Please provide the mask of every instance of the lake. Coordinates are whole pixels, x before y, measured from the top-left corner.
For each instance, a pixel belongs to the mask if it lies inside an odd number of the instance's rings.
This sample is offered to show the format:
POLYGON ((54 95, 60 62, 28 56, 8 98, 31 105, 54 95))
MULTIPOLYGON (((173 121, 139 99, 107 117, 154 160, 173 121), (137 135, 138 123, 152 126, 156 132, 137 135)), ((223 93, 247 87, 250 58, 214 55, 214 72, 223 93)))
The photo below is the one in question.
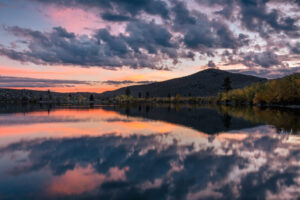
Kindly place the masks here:
POLYGON ((0 199, 8 200, 31 199, 159 199, 296 199, 300 197, 300 109, 264 109, 248 107, 224 107, 175 105, 141 105, 74 107, 15 105, 17 106, 0 106, 0 199))

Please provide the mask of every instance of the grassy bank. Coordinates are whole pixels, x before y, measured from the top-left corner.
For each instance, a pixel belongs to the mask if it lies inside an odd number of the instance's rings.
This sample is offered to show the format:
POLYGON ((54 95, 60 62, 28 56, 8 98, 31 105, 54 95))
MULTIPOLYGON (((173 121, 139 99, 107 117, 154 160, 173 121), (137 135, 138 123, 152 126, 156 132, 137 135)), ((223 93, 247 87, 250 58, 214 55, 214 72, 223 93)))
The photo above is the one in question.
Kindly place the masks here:
POLYGON ((272 105, 300 105, 300 74, 298 73, 279 79, 271 80, 264 83, 259 83, 251 85, 251 86, 240 89, 232 90, 226 93, 220 93, 215 99, 216 102, 232 102, 236 104, 240 104, 244 103, 251 104, 258 104, 263 105, 267 104, 272 105))
POLYGON ((114 98, 107 100, 113 104, 117 103, 119 104, 126 103, 173 103, 196 104, 223 104, 240 105, 242 104, 257 105, 274 106, 279 105, 283 106, 290 105, 300 105, 300 74, 298 73, 279 79, 271 80, 264 83, 256 83, 250 86, 225 92, 220 93, 216 96, 210 97, 182 97, 178 95, 171 97, 160 97, 138 98, 126 95, 121 95, 114 98))

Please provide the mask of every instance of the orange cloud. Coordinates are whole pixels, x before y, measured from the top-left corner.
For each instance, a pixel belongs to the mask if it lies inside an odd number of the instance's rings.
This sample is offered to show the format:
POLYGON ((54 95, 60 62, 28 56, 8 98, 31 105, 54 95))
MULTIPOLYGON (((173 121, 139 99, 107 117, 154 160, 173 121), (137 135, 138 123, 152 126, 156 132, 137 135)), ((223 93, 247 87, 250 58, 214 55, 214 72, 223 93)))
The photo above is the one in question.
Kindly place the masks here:
POLYGON ((66 71, 59 71, 61 72, 56 71, 52 71, 50 70, 44 71, 39 68, 35 69, 27 69, 14 67, 8 66, 0 66, 0 75, 15 76, 25 77, 36 78, 49 78, 49 74, 51 77, 52 75, 55 77, 59 75, 65 75, 72 74, 66 71))

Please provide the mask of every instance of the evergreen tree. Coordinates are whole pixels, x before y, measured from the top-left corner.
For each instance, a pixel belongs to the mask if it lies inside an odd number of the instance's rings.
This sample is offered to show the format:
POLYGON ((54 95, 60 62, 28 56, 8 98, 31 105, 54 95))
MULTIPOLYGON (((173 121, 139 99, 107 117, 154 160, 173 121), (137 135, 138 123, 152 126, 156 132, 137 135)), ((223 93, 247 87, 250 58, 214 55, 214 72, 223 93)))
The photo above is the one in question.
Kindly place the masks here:
POLYGON ((90 101, 94 101, 94 95, 92 93, 90 96, 90 101))
POLYGON ((47 91, 48 95, 48 99, 51 100, 52 100, 52 98, 51 91, 49 90, 47 91))
POLYGON ((224 80, 223 84, 222 85, 222 89, 226 92, 230 91, 232 89, 231 85, 231 81, 229 77, 226 77, 224 80))
POLYGON ((125 95, 128 96, 130 96, 131 92, 129 87, 127 87, 125 91, 125 95))

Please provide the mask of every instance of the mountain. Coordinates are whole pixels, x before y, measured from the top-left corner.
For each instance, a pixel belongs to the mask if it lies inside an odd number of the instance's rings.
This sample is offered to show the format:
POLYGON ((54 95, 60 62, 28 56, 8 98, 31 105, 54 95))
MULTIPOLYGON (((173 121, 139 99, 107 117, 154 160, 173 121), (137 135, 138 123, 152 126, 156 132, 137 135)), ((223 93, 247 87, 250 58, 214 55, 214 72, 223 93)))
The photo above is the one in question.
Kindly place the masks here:
MULTIPOLYGON (((215 69, 207 69, 188 76, 173 79, 165 81, 142 85, 137 85, 128 87, 132 96, 138 97, 138 94, 141 93, 144 98, 148 92, 150 97, 160 97, 175 96, 177 93, 181 96, 213 96, 222 91, 221 87, 225 78, 229 77, 231 81, 231 85, 233 89, 241 88, 252 84, 258 82, 264 82, 268 80, 266 79, 253 76, 229 72, 221 70, 215 69)), ((124 94, 127 87, 125 87, 112 91, 108 91, 101 94, 101 96, 106 97, 112 97, 124 94)))

